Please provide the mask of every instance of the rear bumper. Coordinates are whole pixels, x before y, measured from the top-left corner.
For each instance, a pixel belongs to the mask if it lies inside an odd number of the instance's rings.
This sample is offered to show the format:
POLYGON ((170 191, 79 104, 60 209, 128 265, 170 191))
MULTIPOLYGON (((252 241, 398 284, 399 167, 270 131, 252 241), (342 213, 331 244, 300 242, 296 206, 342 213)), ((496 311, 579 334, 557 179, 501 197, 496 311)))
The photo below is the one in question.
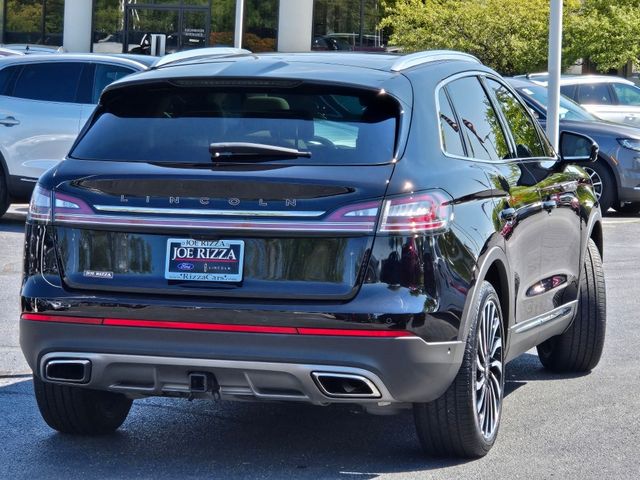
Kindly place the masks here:
POLYGON ((396 404, 431 401, 443 394, 456 376, 464 351, 464 344, 458 341, 429 343, 418 337, 382 338, 196 331, 52 323, 21 320, 20 329, 21 347, 34 373, 42 378, 44 364, 52 358, 76 358, 89 360, 91 364, 90 379, 83 387, 123 392, 131 396, 180 395, 189 393, 189 372, 203 372, 213 374, 220 386, 220 397, 235 400, 294 400, 317 404, 339 403, 380 404, 396 404), (325 395, 313 380, 312 372, 344 373, 361 376, 370 381, 381 394, 375 398, 335 398, 325 395))

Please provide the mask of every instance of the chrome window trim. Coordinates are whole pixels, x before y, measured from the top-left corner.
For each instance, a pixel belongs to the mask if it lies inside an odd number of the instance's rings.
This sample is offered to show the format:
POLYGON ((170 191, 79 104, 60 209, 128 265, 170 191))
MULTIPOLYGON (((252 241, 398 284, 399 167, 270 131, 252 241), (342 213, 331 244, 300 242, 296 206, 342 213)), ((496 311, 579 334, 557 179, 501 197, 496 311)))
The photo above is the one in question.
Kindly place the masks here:
MULTIPOLYGON (((523 163, 549 161, 557 162, 560 159, 557 157, 537 157, 513 158, 498 160, 488 160, 465 156, 454 155, 446 152, 439 129, 440 127, 440 108, 439 95, 441 90, 454 81, 462 78, 471 77, 481 77, 493 79, 504 85, 513 93, 512 88, 501 81, 499 77, 488 72, 471 70, 469 71, 461 72, 448 77, 439 82, 435 89, 435 104, 436 108, 434 114, 436 118, 436 124, 438 127, 438 139, 440 146, 441 153, 446 157, 461 160, 492 164, 497 164, 517 162, 525 162, 523 163)), ((457 116, 458 114, 454 105, 451 106, 457 116)))

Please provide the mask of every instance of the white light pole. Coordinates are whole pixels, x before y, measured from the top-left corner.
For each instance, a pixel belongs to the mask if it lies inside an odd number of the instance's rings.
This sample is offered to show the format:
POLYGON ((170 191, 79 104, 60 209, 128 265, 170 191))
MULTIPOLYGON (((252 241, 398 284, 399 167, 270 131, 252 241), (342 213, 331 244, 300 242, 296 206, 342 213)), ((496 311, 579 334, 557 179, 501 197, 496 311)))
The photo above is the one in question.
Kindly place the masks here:
POLYGON ((560 81, 562 50, 562 24, 563 4, 562 0, 551 0, 550 11, 549 30, 548 71, 549 75, 548 80, 548 92, 547 121, 546 126, 547 134, 554 148, 558 151, 559 145, 559 112, 560 90, 560 81))
POLYGON ((243 24, 243 20, 244 0, 236 0, 235 30, 234 33, 234 48, 242 48, 243 24))

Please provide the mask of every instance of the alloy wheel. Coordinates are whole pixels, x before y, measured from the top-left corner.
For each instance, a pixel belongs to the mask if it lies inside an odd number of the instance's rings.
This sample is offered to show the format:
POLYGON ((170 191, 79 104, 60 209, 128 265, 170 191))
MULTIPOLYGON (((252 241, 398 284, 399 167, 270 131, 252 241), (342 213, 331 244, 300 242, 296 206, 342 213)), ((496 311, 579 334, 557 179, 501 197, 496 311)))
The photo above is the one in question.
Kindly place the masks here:
POLYGON ((498 426, 503 396, 503 347, 501 321, 497 304, 494 299, 488 299, 483 308, 477 330, 477 343, 475 389, 475 407, 478 424, 483 435, 486 439, 490 439, 494 434, 498 426))
POLYGON ((599 201, 602 194, 603 188, 603 183, 602 179, 598 173, 594 170, 590 168, 586 167, 584 169, 588 174, 590 178, 593 185, 594 191, 599 201))

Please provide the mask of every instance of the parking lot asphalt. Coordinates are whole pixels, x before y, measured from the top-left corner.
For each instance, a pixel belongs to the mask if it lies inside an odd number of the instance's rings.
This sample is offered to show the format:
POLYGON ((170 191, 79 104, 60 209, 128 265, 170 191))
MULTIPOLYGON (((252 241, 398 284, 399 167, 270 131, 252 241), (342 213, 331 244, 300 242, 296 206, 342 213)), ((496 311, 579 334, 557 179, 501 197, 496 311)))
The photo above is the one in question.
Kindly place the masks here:
POLYGON ((20 206, 0 221, 0 365, 0 478, 46 478, 84 479, 121 478, 159 479, 163 478, 336 479, 532 479, 636 479, 640 477, 640 332, 638 315, 640 300, 640 219, 616 216, 605 219, 605 269, 607 285, 608 332, 601 364, 588 375, 559 376, 544 372, 534 352, 523 355, 506 366, 507 381, 502 423, 497 444, 485 458, 468 462, 427 459, 420 452, 410 412, 390 417, 369 416, 349 407, 316 407, 293 404, 263 404, 151 399, 135 402, 128 420, 116 434, 100 438, 72 437, 55 433, 46 426, 38 414, 27 369, 18 347, 17 320, 22 249, 23 211, 20 206))

